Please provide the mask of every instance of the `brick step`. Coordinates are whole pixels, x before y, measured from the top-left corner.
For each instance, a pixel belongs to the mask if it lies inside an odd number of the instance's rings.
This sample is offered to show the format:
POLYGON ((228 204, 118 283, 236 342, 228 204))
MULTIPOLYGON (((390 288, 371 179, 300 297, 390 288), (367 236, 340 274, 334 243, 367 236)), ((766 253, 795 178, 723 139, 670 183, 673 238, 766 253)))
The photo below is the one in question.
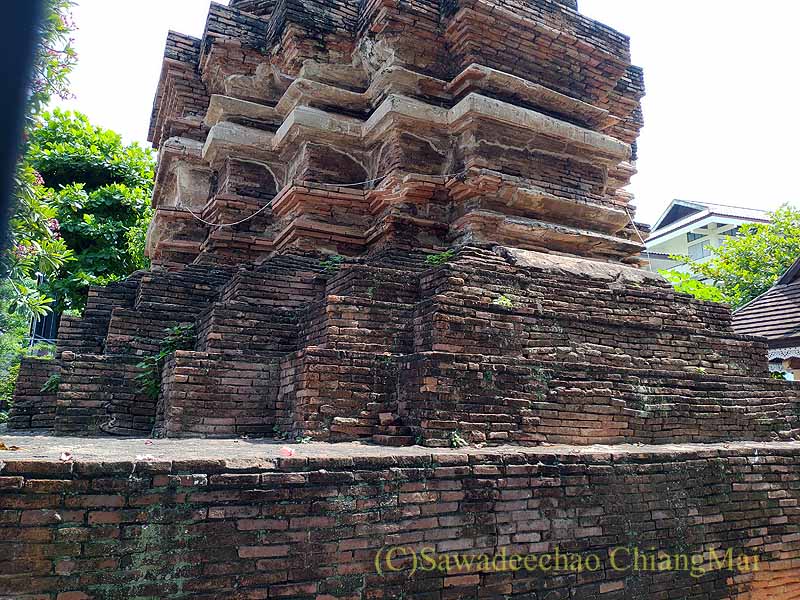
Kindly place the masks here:
POLYGON ((394 447, 412 446, 415 445, 415 438, 411 436, 389 435, 381 434, 376 434, 372 436, 372 441, 378 445, 394 447))
POLYGON ((327 282, 326 294, 330 296, 357 297, 378 301, 401 303, 416 303, 419 296, 417 278, 406 270, 378 267, 367 265, 345 265, 327 282))
POLYGON ((247 354, 232 356, 216 353, 193 351, 179 351, 167 361, 162 376, 162 391, 155 417, 155 431, 159 437, 230 437, 244 435, 262 437, 269 437, 274 431, 275 398, 278 392, 280 373, 280 358, 257 357, 247 354))
POLYGON ((609 285, 603 278, 571 277, 560 276, 546 267, 530 268, 520 272, 492 253, 466 248, 444 267, 425 274, 420 283, 424 296, 447 295, 460 305, 481 308, 487 295, 504 294, 514 301, 514 314, 528 312, 552 314, 556 316, 584 319, 602 318, 615 320, 629 326, 633 317, 637 327, 644 326, 681 325, 694 331, 713 331, 727 335, 732 335, 730 311, 720 304, 694 302, 688 296, 677 294, 669 284, 657 277, 647 276, 633 286, 622 289, 609 285), (469 268, 466 279, 458 276, 464 273, 462 266, 469 268))
POLYGON ((560 311, 544 307, 544 301, 520 300, 517 292, 506 292, 507 307, 497 303, 503 296, 483 290, 485 300, 438 293, 419 303, 415 312, 415 349, 464 353, 468 354, 517 355, 537 360, 559 362, 574 360, 577 355, 600 366, 620 366, 632 368, 669 370, 676 372, 696 370, 699 374, 752 376, 766 375, 766 363, 762 360, 764 352, 747 337, 708 330, 699 332, 693 323, 668 324, 659 317, 649 318, 647 322, 637 320, 636 327, 631 326, 632 315, 626 318, 618 314, 603 314, 578 306, 560 311), (584 315, 571 312, 585 309, 584 315))
POLYGON ((177 325, 194 322, 194 317, 188 317, 183 321, 177 319, 176 314, 168 311, 144 309, 115 308, 109 324, 105 347, 105 354, 125 354, 141 356, 151 355, 159 351, 161 343, 167 335, 166 330, 177 325))
POLYGON ((399 425, 391 425, 389 426, 381 426, 380 431, 382 435, 395 436, 412 436, 412 431, 410 427, 399 425))
POLYGON ((394 419, 386 416, 396 414, 396 370, 393 365, 394 357, 375 353, 334 350, 317 346, 310 346, 297 351, 281 360, 280 386, 276 424, 279 430, 293 435, 299 433, 315 435, 315 439, 334 441, 346 441, 368 438, 378 432, 380 424, 395 425, 394 419))
POLYGON ((697 373, 675 373, 642 369, 606 368, 584 363, 538 363, 519 358, 457 354, 423 353, 399 359, 398 391, 403 421, 421 434, 426 446, 448 446, 457 435, 473 443, 567 443, 576 445, 622 443, 706 442, 742 439, 750 440, 795 439, 799 427, 800 385, 774 381, 768 378, 726 377, 697 373))
POLYGON ((74 355, 65 353, 62 357, 54 427, 56 435, 95 435, 148 436, 152 431, 155 417, 156 401, 140 392, 136 377, 142 372, 137 366, 138 360, 135 356, 117 355, 74 355))
POLYGON ((57 402, 57 391, 43 392, 42 389, 51 377, 61 371, 59 361, 30 357, 26 357, 21 360, 19 375, 8 425, 10 430, 23 429, 53 429, 57 402))
POLYGON ((301 347, 316 346, 339 350, 350 350, 364 352, 397 354, 410 352, 413 348, 413 304, 390 302, 384 302, 358 297, 327 296, 323 301, 310 309, 301 332, 301 347))
POLYGON ((389 269, 394 269, 406 271, 412 271, 416 274, 423 272, 431 268, 427 263, 426 260, 429 255, 427 253, 411 251, 405 252, 397 250, 387 250, 375 254, 371 256, 365 261, 367 265, 389 269))
MULTIPOLYGON (((443 289, 429 290, 425 297, 435 304, 437 311, 456 317, 469 318, 480 318, 480 315, 491 315, 493 320, 504 321, 522 321, 527 319, 533 322, 544 320, 559 322, 563 326, 564 322, 579 324, 582 327, 614 327, 630 329, 631 318, 637 317, 636 329, 648 334, 653 331, 706 337, 718 343, 736 342, 741 343, 752 341, 748 336, 737 335, 730 332, 708 329, 699 333, 697 323, 675 319, 671 322, 667 322, 661 317, 649 315, 644 310, 642 316, 616 311, 598 309, 576 302, 569 304, 562 302, 550 304, 543 302, 533 294, 529 295, 518 290, 510 290, 501 286, 496 286, 495 290, 488 292, 485 299, 476 299, 474 295, 456 288, 452 290, 443 289), (506 308, 493 301, 504 295, 512 305, 506 308)), ((603 330, 594 333, 608 333, 603 330)))
POLYGON ((260 355, 286 354, 296 350, 298 343, 298 312, 291 309, 280 308, 269 305, 259 306, 236 302, 229 302, 224 304, 216 303, 197 320, 197 349, 201 351, 232 353, 248 352, 260 355))
POLYGON ((302 256, 289 254, 277 255, 271 257, 257 266, 255 270, 257 272, 278 274, 276 273, 292 273, 303 270, 310 272, 320 272, 324 270, 320 265, 320 259, 313 257, 302 256))
POLYGON ((234 274, 232 269, 198 265, 191 265, 180 271, 173 272, 155 271, 143 274, 135 299, 134 308, 145 310, 157 310, 174 312, 177 320, 187 320, 191 314, 195 316, 211 302, 218 297, 220 291, 234 274))
POLYGON ((238 302, 261 306, 268 305, 284 308, 296 308, 308 305, 318 300, 324 294, 325 284, 319 273, 308 271, 294 271, 286 269, 279 272, 267 272, 243 270, 237 273, 225 287, 220 294, 220 300, 225 303, 232 302, 238 302))
POLYGON ((360 416, 354 417, 334 417, 330 426, 330 432, 351 435, 358 437, 368 437, 375 433, 378 422, 377 416, 368 414, 363 411, 360 416))
POLYGON ((334 424, 330 426, 330 432, 334 433, 343 434, 356 437, 367 437, 373 434, 375 428, 373 424, 365 425, 356 425, 334 424))
POLYGON ((112 313, 115 308, 132 308, 135 300, 140 280, 145 272, 137 272, 125 281, 113 283, 107 287, 90 287, 86 307, 81 318, 67 315, 62 316, 59 327, 57 346, 57 354, 66 351, 77 353, 96 354, 102 353, 106 338, 112 313))

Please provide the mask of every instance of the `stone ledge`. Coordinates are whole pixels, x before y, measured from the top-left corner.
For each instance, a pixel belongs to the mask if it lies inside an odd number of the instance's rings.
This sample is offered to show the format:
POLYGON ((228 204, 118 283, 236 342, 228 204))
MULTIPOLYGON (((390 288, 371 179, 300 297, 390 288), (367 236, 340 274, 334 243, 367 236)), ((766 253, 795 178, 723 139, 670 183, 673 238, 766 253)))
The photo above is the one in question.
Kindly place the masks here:
POLYGON ((164 464, 174 462, 174 469, 186 461, 200 461, 206 469, 214 465, 223 469, 269 469, 296 468, 306 461, 313 461, 317 467, 335 468, 343 459, 364 461, 393 459, 407 466, 445 461, 455 464, 465 464, 485 461, 525 462, 530 459, 576 463, 585 462, 652 462, 673 461, 677 458, 706 458, 736 456, 800 455, 800 442, 733 442, 706 444, 681 444, 647 445, 632 444, 579 446, 567 445, 544 445, 536 447, 498 446, 481 448, 471 447, 457 449, 413 447, 392 448, 356 442, 293 444, 274 440, 148 439, 127 439, 59 437, 13 433, 0 436, 0 441, 8 447, 17 446, 20 451, 0 451, 0 474, 16 463, 59 463, 62 452, 71 452, 75 464, 106 464, 110 467, 116 463, 164 464), (281 453, 287 447, 295 453, 291 458, 285 458, 281 453))

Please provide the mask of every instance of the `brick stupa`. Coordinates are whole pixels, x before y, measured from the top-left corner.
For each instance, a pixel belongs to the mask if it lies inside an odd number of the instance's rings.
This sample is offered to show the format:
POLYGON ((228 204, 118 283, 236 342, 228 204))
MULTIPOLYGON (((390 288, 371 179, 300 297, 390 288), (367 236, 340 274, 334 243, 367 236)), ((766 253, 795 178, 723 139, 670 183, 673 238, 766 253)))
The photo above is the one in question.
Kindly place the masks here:
POLYGON ((59 338, 59 364, 25 361, 12 424, 19 428, 51 428, 61 434, 197 436, 299 436, 332 441, 372 438, 388 443, 447 445, 454 434, 472 442, 575 443, 759 440, 793 437, 798 431, 798 388, 769 380, 763 343, 733 335, 728 308, 676 295, 661 278, 636 267, 642 244, 625 188, 634 172, 635 144, 642 122, 643 71, 631 65, 628 37, 580 15, 571 1, 360 2, 277 3, 233 0, 230 7, 213 4, 202 39, 170 33, 149 134, 160 155, 148 249, 154 268, 108 288, 93 290, 83 319, 64 318, 59 338), (197 347, 168 361, 158 402, 137 393, 135 364, 157 351, 166 327, 194 324, 197 347), (62 374, 58 393, 42 397, 40 389, 56 369, 62 374))
MULTIPOLYGON (((418 468, 397 491, 411 503, 402 515, 380 510, 381 529, 335 534, 391 542, 389 533, 454 526, 473 549, 495 535, 490 545, 581 540, 581 547, 608 548, 633 530, 670 540, 765 549, 776 571, 793 572, 800 538, 798 455, 794 441, 800 431, 800 386, 769 378, 764 341, 733 334, 729 308, 684 296, 637 262, 648 227, 635 224, 626 186, 635 172, 636 142, 642 123, 643 73, 631 63, 628 37, 579 14, 575 0, 231 0, 229 7, 213 4, 202 39, 170 33, 149 135, 160 156, 147 249, 153 268, 105 289, 92 289, 83 319, 63 318, 56 361, 24 360, 10 426, 73 435, 303 439, 323 442, 364 441, 390 446, 518 445, 518 453, 482 460, 446 453, 418 465, 400 448, 369 463, 358 453, 329 465, 342 479, 307 478, 322 463, 284 464, 305 474, 272 481, 288 499, 295 484, 339 486, 343 504, 359 492, 344 491, 357 469, 418 468), (158 400, 139 391, 137 363, 158 351, 167 327, 194 325, 195 348, 176 352, 164 365, 158 400), (551 505, 566 530, 547 520, 525 531, 513 511, 538 512, 526 487, 558 474, 566 498, 551 505), (610 447, 571 467, 568 449, 547 456, 528 447, 545 443, 584 447, 600 444, 645 444, 629 465, 610 447), (720 454, 718 442, 766 443, 761 455, 751 449, 720 454), (444 489, 476 492, 468 504, 446 504, 444 489), (425 521, 429 501, 452 516, 425 521), (502 487, 525 472, 524 495, 502 487), (578 501, 582 488, 595 497, 599 512, 578 501), (40 391, 53 373, 61 373, 57 391, 40 391), (702 445, 660 453, 662 444, 702 445), (446 481, 428 481, 438 464, 446 481), (625 513, 637 515, 633 524, 620 521, 625 513), (623 499, 630 484, 638 498, 623 499)), ((225 598, 641 598, 796 598, 800 595, 733 595, 738 580, 721 575, 699 582, 686 575, 660 575, 635 585, 612 574, 554 582, 511 576, 436 579, 430 587, 383 587, 376 579, 335 587, 322 565, 361 564, 344 578, 369 571, 366 540, 332 550, 319 539, 325 558, 307 558, 285 532, 279 554, 242 554, 244 574, 287 552, 315 573, 285 574, 274 582, 238 576, 232 590, 270 590, 225 598)), ((234 527, 237 540, 269 527, 248 522, 234 527)), ((327 518, 298 528, 329 531, 327 518)))

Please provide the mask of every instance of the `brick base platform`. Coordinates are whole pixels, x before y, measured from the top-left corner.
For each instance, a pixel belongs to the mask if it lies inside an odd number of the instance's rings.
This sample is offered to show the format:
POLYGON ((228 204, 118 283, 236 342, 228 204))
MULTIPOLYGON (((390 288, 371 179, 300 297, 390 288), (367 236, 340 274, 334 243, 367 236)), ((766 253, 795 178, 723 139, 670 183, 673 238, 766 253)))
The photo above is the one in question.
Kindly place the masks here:
POLYGON ((96 440, 5 435, 1 441, 22 450, 0 453, 0 598, 100 599, 123 598, 461 599, 470 598, 790 599, 800 596, 800 442, 707 444, 467 449, 384 448, 354 443, 290 445, 242 440, 96 440), (503 567, 502 556, 531 555, 540 560, 557 551, 587 558, 582 572, 503 567), (694 570, 661 571, 646 559, 658 550, 691 558, 705 552, 705 560, 694 570), (431 568, 428 561, 483 554, 498 558, 496 570, 431 568), (58 460, 64 450, 73 453, 73 462, 58 460), (410 551, 419 551, 415 574, 410 551), (750 569, 735 561, 749 559, 750 569), (632 557, 641 552, 638 569, 632 557))

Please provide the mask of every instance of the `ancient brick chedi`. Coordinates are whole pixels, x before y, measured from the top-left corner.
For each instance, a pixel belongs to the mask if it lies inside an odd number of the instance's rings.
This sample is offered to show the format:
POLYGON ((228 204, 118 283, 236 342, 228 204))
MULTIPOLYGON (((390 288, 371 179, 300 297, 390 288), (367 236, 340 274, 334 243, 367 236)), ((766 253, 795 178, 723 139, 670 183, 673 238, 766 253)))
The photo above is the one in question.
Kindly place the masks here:
POLYGON ((580 14, 574 0, 231 0, 229 7, 213 4, 201 39, 170 33, 149 134, 160 157, 147 250, 154 267, 108 288, 92 290, 84 317, 62 319, 56 361, 25 360, 10 426, 80 436, 264 438, 429 447, 397 449, 311 443, 309 457, 225 466, 225 461, 65 465, 9 464, 0 480, 8 522, 31 526, 22 537, 0 536, 31 578, 0 580, 0 589, 55 596, 55 590, 90 590, 89 597, 125 597, 348 598, 791 598, 799 597, 800 507, 800 386, 768 377, 765 341, 733 334, 729 308, 678 294, 661 277, 638 267, 647 227, 635 224, 627 186, 634 172, 644 76, 630 61, 629 38, 580 14), (408 583, 405 573, 383 580, 371 572, 375 550, 385 545, 431 543, 441 552, 514 546, 524 552, 551 551, 558 545, 605 551, 632 540, 701 552, 704 545, 762 553, 770 575, 716 572, 709 578, 612 572, 554 577, 526 574, 429 574, 408 583), (180 326, 186 344, 163 361, 155 386, 143 387, 141 362, 165 347, 166 330, 180 326), (499 446, 486 455, 450 449, 466 443, 499 446), (141 524, 156 524, 170 548, 158 546, 141 524), (596 444, 643 444, 640 450, 599 449, 596 444), (46 510, 79 524, 47 524, 46 510), (553 452, 512 447, 563 444, 553 452), (77 538, 62 538, 61 529, 78 529, 77 538), (34 540, 34 549, 17 547, 15 540, 34 540))
POLYGON ((149 134, 160 155, 148 247, 154 268, 108 288, 92 290, 85 316, 62 322, 57 362, 26 361, 11 426, 52 429, 61 434, 306 437, 331 441, 369 439, 388 444, 450 445, 455 436, 471 442, 564 443, 759 440, 796 436, 798 388, 768 379, 762 342, 732 335, 728 309, 676 295, 661 278, 636 267, 644 226, 634 224, 625 186, 634 172, 635 143, 641 124, 642 71, 630 63, 628 37, 579 14, 571 1, 234 2, 228 7, 213 4, 202 39, 170 34, 149 134), (135 380, 140 360, 157 352, 168 327, 193 325, 196 341, 169 359, 161 372, 160 394, 144 394, 135 380), (52 373, 60 373, 60 384, 44 386, 52 373))

